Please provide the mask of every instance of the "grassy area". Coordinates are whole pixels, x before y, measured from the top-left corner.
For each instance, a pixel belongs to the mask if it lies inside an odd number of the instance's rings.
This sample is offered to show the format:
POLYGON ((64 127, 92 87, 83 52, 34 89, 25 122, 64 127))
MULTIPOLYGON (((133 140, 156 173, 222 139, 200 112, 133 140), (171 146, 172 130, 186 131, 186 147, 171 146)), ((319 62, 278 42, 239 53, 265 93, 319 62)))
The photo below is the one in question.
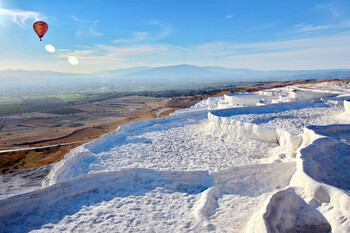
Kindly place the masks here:
POLYGON ((24 102, 20 99, 22 98, 10 96, 0 96, 0 104, 9 103, 21 103, 24 102))
POLYGON ((25 111, 25 107, 23 105, 16 103, 12 104, 14 103, 10 103, 6 104, 0 104, 0 114, 13 113, 18 113, 23 112, 25 111))
MULTIPOLYGON (((21 113, 27 111, 31 112, 32 111, 42 111, 51 109, 64 107, 68 101, 80 99, 87 98, 86 95, 78 94, 57 94, 55 95, 48 95, 26 96, 20 97, 4 96, 0 97, 0 115, 2 114, 17 113, 21 113)), ((67 113, 61 113, 64 114, 71 114, 76 113, 82 111, 74 110, 70 109, 67 113)))
POLYGON ((86 96, 81 94, 56 94, 54 95, 47 95, 31 96, 23 96, 24 99, 37 99, 50 98, 55 97, 62 100, 63 101, 71 100, 76 99, 86 98, 86 96))
POLYGON ((86 98, 86 96, 81 94, 63 94, 59 95, 50 95, 50 97, 56 97, 64 101, 68 100, 79 99, 86 98))

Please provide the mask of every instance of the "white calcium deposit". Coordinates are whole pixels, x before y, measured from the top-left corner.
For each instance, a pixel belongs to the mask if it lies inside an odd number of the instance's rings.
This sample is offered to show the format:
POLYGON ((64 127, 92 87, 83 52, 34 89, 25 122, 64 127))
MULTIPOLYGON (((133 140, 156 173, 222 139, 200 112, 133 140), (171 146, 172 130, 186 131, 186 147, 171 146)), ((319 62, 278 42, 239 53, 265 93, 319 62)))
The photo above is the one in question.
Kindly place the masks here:
MULTIPOLYGON (((349 86, 329 83, 318 85, 301 85, 249 94, 209 98, 188 109, 177 112, 171 116, 136 122, 122 126, 118 130, 72 150, 65 158, 54 166, 44 181, 42 189, 17 195, 14 190, 12 196, 0 201, 0 232, 253 232, 257 233, 272 232, 350 232, 350 121, 349 86)), ((24 192, 18 188, 18 193, 24 192)))

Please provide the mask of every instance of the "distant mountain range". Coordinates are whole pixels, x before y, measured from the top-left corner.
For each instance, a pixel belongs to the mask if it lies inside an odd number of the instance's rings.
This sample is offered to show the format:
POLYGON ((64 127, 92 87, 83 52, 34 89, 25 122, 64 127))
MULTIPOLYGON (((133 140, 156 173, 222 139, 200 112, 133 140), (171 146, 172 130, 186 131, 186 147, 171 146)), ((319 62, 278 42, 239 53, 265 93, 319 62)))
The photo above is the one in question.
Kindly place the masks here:
POLYGON ((345 69, 341 70, 305 70, 291 71, 287 70, 273 71, 264 71, 245 69, 230 69, 221 67, 209 66, 197 66, 184 64, 184 65, 167 66, 159 67, 140 67, 102 71, 89 74, 65 73, 49 71, 36 71, 14 70, 6 70, 0 71, 0 80, 11 79, 19 79, 23 80, 30 79, 55 79, 59 78, 64 79, 68 78, 69 79, 75 78, 82 79, 100 79, 135 80, 139 81, 144 80, 149 81, 156 80, 160 81, 177 80, 188 80, 199 81, 203 80, 208 81, 243 81, 247 80, 258 81, 283 80, 304 77, 312 79, 324 78, 326 76, 336 78, 344 78, 348 77, 350 70, 345 69))
POLYGON ((133 68, 119 69, 103 71, 92 73, 92 75, 99 77, 103 77, 120 76, 125 75, 133 73, 141 72, 147 70, 152 69, 152 67, 137 67, 133 68))
POLYGON ((158 67, 153 68, 151 67, 139 67, 128 69, 111 70, 107 71, 93 73, 92 75, 96 75, 98 77, 109 78, 147 80, 193 80, 198 81, 202 80, 209 81, 264 81, 294 79, 301 77, 306 77, 312 79, 327 78, 324 76, 338 78, 344 78, 343 76, 349 77, 350 70, 305 70, 291 71, 287 70, 273 71, 262 71, 246 69, 230 69, 221 67, 209 66, 196 66, 183 64, 185 65, 181 65, 158 67))
POLYGON ((0 71, 0 80, 9 79, 25 80, 28 79, 45 79, 66 78, 72 78, 70 77, 79 78, 94 78, 94 76, 85 74, 67 73, 48 71, 35 71, 15 70, 2 70, 4 71, 0 71))
POLYGON ((118 88, 130 90, 131 89, 155 89, 198 88, 223 82, 228 83, 232 83, 252 81, 279 81, 303 79, 339 79, 350 78, 350 70, 325 70, 273 71, 262 71, 246 69, 230 69, 221 67, 185 65, 166 66, 160 67, 140 67, 102 71, 89 74, 64 73, 48 71, 34 71, 10 70, 0 71, 0 91, 6 88, 15 88, 19 89, 32 88, 40 89, 45 88, 64 88, 68 89, 85 88, 118 88))

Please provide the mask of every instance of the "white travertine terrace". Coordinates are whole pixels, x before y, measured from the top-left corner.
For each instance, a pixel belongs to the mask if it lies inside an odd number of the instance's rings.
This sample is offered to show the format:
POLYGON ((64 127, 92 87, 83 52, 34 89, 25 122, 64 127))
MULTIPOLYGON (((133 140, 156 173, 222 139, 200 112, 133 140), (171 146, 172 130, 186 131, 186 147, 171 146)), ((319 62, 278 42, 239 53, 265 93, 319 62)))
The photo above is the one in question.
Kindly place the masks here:
POLYGON ((0 228, 13 232, 102 231, 126 232, 147 230, 158 232, 250 232, 258 233, 271 232, 350 232, 350 117, 349 86, 330 84, 302 85, 285 88, 279 88, 251 94, 228 95, 224 97, 212 97, 188 109, 180 111, 171 116, 136 122, 122 126, 118 130, 77 148, 66 155, 65 159, 56 164, 44 181, 42 189, 10 197, 0 201, 0 228))

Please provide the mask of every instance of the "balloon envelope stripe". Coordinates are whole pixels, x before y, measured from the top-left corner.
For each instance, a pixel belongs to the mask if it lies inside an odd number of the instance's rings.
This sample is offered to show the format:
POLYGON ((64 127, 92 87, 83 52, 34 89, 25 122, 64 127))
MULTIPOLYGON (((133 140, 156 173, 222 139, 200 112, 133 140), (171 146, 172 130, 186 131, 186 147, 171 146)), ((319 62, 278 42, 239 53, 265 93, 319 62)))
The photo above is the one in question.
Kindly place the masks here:
POLYGON ((34 23, 33 26, 34 31, 35 31, 39 38, 42 38, 44 36, 48 29, 48 27, 47 23, 46 23, 42 21, 38 21, 34 23))

